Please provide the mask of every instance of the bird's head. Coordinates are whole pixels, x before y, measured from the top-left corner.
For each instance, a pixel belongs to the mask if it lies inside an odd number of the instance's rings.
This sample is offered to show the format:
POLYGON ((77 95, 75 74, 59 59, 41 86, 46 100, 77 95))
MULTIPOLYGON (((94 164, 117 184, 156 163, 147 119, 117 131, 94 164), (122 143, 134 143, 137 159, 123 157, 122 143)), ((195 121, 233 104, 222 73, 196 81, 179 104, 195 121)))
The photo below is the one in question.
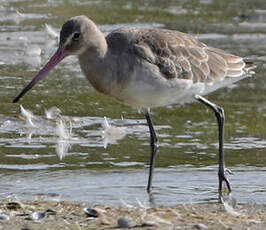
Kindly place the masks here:
POLYGON ((97 39, 98 31, 99 31, 96 25, 89 19, 85 16, 78 16, 71 18, 67 21, 66 21, 62 27, 60 34, 60 40, 59 47, 62 47, 62 51, 63 50, 69 55, 80 55, 89 49, 93 49, 97 48, 97 39))
POLYGON ((82 54, 87 50, 92 50, 97 49, 97 36, 99 36, 99 31, 94 23, 89 19, 85 16, 78 16, 71 18, 63 24, 60 34, 60 39, 59 46, 57 50, 47 63, 32 80, 21 92, 12 102, 16 102, 40 80, 47 75, 49 71, 53 68, 66 57, 70 55, 76 55, 78 56, 82 54))

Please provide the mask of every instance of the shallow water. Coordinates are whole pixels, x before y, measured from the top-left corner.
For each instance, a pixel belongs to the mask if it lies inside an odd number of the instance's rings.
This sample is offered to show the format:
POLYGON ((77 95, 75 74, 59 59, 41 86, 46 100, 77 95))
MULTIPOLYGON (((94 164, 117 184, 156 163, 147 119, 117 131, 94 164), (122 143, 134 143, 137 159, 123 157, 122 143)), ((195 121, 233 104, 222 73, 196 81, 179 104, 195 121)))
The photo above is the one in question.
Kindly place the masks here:
MULTIPOLYGON (((35 199, 39 193, 48 199, 58 199, 102 203, 123 204, 122 199, 130 203, 143 202, 148 200, 145 188, 148 176, 149 148, 149 132, 142 114, 94 91, 81 74, 76 57, 67 58, 20 101, 23 107, 33 112, 33 126, 22 117, 19 105, 11 103, 14 98, 44 64, 56 49, 57 40, 45 32, 45 23, 52 26, 57 34, 64 20, 72 15, 85 14, 91 17, 106 34, 119 27, 127 25, 176 29, 193 34, 209 45, 224 49, 236 54, 248 57, 257 62, 256 77, 246 79, 231 87, 219 90, 208 97, 212 101, 223 106, 226 112, 225 142, 226 160, 227 166, 235 172, 230 178, 233 189, 233 196, 240 202, 266 203, 266 159, 265 155, 266 141, 266 98, 265 94, 266 60, 266 7, 264 1, 237 1, 194 1, 133 1, 49 1, 22 1, 14 0, 1 3, 0 10, 0 197, 9 195, 27 199, 35 199), (55 106, 61 110, 61 115, 55 119, 47 119, 44 111, 55 106), (104 115, 114 128, 103 134, 104 115), (58 131, 58 118, 64 121, 67 130, 58 131)), ((210 201, 217 200, 217 130, 215 116, 202 105, 196 103, 182 107, 172 106, 153 110, 152 116, 159 136, 160 146, 154 177, 154 199, 156 204, 169 204, 210 201)))
MULTIPOLYGON (((42 170, 36 171, 32 171, 23 169, 23 172, 13 173, 5 175, 1 181, 1 196, 13 194, 14 190, 20 199, 30 199, 40 197, 51 200, 58 201, 64 199, 75 201, 92 203, 97 204, 114 204, 118 205, 129 204, 135 204, 139 202, 149 204, 149 197, 145 191, 146 187, 146 177, 147 171, 142 169, 134 169, 92 170, 83 169, 75 170, 65 170, 63 164, 60 170, 53 170, 43 165, 42 170)), ((216 167, 207 167, 197 168, 189 166, 176 166, 169 168, 160 168, 156 170, 156 174, 154 182, 153 202, 157 205, 171 205, 198 202, 217 201, 216 176, 216 167)), ((265 203, 265 169, 249 167, 244 170, 241 166, 233 168, 235 174, 231 181, 234 187, 233 197, 240 203, 265 203)))

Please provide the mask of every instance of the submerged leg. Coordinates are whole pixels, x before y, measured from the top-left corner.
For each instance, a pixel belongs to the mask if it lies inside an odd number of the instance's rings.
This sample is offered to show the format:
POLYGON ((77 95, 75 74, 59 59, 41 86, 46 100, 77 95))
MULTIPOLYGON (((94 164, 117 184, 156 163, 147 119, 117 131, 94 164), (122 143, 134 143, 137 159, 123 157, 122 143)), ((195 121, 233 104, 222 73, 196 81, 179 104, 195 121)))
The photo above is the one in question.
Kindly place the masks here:
POLYGON ((147 192, 149 193, 151 192, 152 180, 153 175, 153 171, 155 164, 155 160, 158 147, 157 143, 158 141, 155 130, 154 129, 150 116, 149 112, 147 109, 145 112, 145 117, 147 121, 148 127, 149 125, 150 137, 151 154, 150 161, 149 177, 148 179, 147 192))
POLYGON ((224 154, 223 152, 224 132, 224 121, 225 119, 224 112, 223 108, 218 106, 215 104, 214 104, 203 97, 198 95, 196 95, 195 98, 199 101, 211 108, 214 112, 217 119, 218 127, 219 150, 219 168, 218 172, 219 184, 218 190, 219 194, 219 199, 221 202, 222 194, 222 184, 224 180, 228 189, 229 193, 231 192, 231 187, 229 182, 225 174, 226 172, 231 173, 231 171, 230 170, 225 168, 224 154))

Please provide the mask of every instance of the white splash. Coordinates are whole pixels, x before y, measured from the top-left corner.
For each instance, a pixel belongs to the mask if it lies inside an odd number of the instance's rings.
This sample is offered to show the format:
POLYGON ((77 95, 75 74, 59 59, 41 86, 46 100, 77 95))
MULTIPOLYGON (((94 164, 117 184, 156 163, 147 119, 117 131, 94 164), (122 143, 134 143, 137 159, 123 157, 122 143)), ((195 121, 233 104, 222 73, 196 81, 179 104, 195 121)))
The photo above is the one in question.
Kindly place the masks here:
POLYGON ((61 161, 68 153, 68 151, 71 146, 70 141, 72 137, 72 126, 70 122, 70 128, 68 129, 66 125, 65 121, 64 121, 60 119, 58 123, 57 121, 56 131, 56 135, 57 134, 59 138, 57 142, 56 149, 57 154, 61 161))
POLYGON ((121 139, 125 137, 126 136, 126 132, 124 127, 120 127, 114 126, 109 124, 107 119, 108 118, 104 117, 104 121, 102 126, 103 126, 102 136, 104 144, 104 148, 107 148, 108 143, 116 143, 116 141, 121 139))
POLYGON ((21 13, 17 10, 16 11, 10 14, 10 16, 12 20, 13 21, 17 24, 18 24, 24 20, 25 20, 25 14, 21 13))
POLYGON ((33 113, 29 110, 24 109, 22 105, 20 105, 21 113, 22 116, 26 121, 27 126, 36 127, 33 122, 32 120, 34 117, 33 113))
POLYGON ((132 208, 132 209, 136 207, 132 205, 127 203, 125 200, 121 199, 120 198, 121 203, 127 208, 132 208))
POLYGON ((59 35, 52 26, 51 26, 47 24, 45 24, 45 31, 49 38, 58 40, 59 39, 59 35))
POLYGON ((45 110, 45 115, 47 119, 52 120, 56 119, 61 117, 61 110, 58 108, 54 106, 52 107, 47 110, 45 110))
POLYGON ((25 53, 30 56, 40 56, 42 52, 41 48, 37 45, 35 43, 34 45, 30 45, 26 48, 25 53))
POLYGON ((71 146, 71 145, 68 140, 65 140, 59 139, 56 146, 56 151, 59 158, 61 161, 68 153, 68 151, 71 146))
POLYGON ((234 208, 233 205, 230 204, 230 201, 226 201, 222 200, 222 205, 223 203, 226 212, 233 216, 241 216, 241 213, 237 212, 234 208))
POLYGON ((56 131, 57 136, 58 134, 59 139, 67 140, 71 139, 72 126, 70 122, 70 129, 69 131, 64 121, 60 119, 58 123, 57 122, 56 131))

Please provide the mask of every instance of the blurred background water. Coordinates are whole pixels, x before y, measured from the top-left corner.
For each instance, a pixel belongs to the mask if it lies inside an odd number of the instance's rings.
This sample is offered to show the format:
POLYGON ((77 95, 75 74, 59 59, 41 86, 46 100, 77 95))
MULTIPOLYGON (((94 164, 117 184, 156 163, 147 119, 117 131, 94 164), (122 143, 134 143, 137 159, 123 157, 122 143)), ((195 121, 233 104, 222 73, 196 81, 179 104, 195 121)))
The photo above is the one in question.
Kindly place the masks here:
MULTIPOLYGON (((148 164, 150 155, 149 142, 149 134, 143 114, 126 106, 119 104, 112 99, 95 92, 81 73, 77 59, 71 56, 65 60, 42 81, 31 90, 20 102, 26 110, 35 114, 31 119, 32 124, 22 115, 20 105, 11 103, 13 99, 47 61, 57 46, 57 35, 64 21, 72 16, 84 14, 94 20, 105 34, 119 27, 130 25, 150 28, 157 27, 178 30, 193 34, 204 43, 242 56, 249 57, 257 63, 256 75, 209 95, 208 99, 224 107, 226 114, 225 137, 226 164, 234 173, 230 178, 233 189, 233 196, 240 202, 266 203, 266 159, 265 155, 266 141, 266 64, 266 5, 264 0, 244 0, 232 1, 204 0, 158 1, 148 0, 143 1, 113 0, 108 1, 62 0, 2 0, 0 4, 0 188, 0 197, 15 196, 21 199, 33 200, 40 195, 48 199, 79 201, 80 202, 121 204, 125 201, 131 203, 147 201, 146 187, 148 175, 148 164), (60 124, 56 118, 47 117, 47 109, 65 122, 60 124), (105 122, 104 116, 108 119, 109 127, 104 126, 105 122)), ((160 147, 154 177, 154 197, 156 204, 171 204, 217 200, 217 154, 218 150, 216 121, 212 112, 198 102, 183 107, 171 106, 152 110, 152 115, 159 138, 160 147)))

